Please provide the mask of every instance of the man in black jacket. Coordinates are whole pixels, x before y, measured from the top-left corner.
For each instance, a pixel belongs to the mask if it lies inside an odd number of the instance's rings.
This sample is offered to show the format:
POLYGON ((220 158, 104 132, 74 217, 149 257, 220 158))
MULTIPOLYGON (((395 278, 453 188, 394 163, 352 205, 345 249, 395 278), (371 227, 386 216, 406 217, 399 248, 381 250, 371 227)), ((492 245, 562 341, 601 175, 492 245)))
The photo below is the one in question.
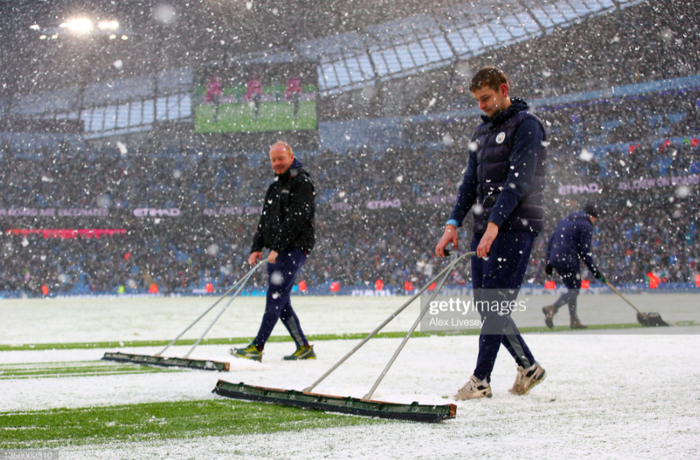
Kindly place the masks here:
POLYGON ((293 354, 284 357, 285 360, 316 359, 313 347, 308 342, 302 330, 297 316, 292 308, 290 297, 296 274, 302 267, 315 242, 313 223, 315 212, 315 190, 312 180, 299 161, 295 159, 291 148, 286 142, 276 142, 269 152, 272 167, 276 175, 275 180, 268 188, 248 262, 253 266, 261 261, 263 248, 269 248, 270 252, 267 258, 267 269, 269 278, 265 312, 257 335, 251 344, 244 348, 233 348, 229 351, 233 356, 261 361, 264 346, 278 320, 280 318, 295 342, 297 349, 293 354))

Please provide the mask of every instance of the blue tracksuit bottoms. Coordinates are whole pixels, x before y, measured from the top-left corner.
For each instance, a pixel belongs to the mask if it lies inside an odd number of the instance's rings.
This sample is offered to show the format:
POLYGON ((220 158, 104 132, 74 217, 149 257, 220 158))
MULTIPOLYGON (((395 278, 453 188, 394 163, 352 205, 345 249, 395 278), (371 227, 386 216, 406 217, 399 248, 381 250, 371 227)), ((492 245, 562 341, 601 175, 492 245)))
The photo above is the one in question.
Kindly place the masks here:
POLYGON ((309 344, 301 328, 299 320, 291 305, 290 294, 292 290, 297 272, 301 269, 306 260, 307 256, 303 250, 297 249, 290 249, 279 253, 276 263, 267 265, 268 279, 268 286, 265 312, 257 335, 253 342, 261 351, 278 321, 280 318, 298 347, 309 344))
MULTIPOLYGON (((537 232, 501 232, 492 244, 489 256, 485 259, 472 256, 472 269, 474 300, 483 321, 479 342, 479 352, 474 376, 489 381, 501 343, 509 351, 518 365, 527 368, 536 362, 511 317, 511 313, 525 274, 534 241, 537 236, 537 232)), ((475 252, 483 234, 474 234, 470 249, 475 252)))

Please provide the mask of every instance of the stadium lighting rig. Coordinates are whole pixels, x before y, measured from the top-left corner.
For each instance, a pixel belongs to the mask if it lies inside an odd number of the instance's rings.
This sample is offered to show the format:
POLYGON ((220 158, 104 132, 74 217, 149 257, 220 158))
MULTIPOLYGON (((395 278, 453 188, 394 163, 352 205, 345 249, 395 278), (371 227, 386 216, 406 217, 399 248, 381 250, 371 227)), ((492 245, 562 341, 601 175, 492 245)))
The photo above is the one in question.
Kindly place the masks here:
POLYGON ((124 41, 128 40, 132 35, 131 31, 120 24, 120 22, 114 19, 102 20, 94 20, 88 17, 76 17, 65 20, 57 27, 43 27, 38 24, 31 25, 30 29, 40 33, 39 40, 53 40, 68 36, 75 37, 106 37, 111 40, 115 40, 120 39, 124 41))
POLYGON ((94 24, 90 19, 84 18, 76 18, 60 24, 60 28, 66 29, 77 35, 88 33, 94 29, 94 24))

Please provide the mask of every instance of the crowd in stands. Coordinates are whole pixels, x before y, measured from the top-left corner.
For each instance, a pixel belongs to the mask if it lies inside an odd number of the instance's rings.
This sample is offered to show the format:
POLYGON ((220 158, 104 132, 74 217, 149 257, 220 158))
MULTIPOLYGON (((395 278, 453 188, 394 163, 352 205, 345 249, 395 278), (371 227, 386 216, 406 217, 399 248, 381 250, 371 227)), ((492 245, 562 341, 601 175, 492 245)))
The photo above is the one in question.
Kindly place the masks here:
MULTIPOLYGON (((217 287, 226 287, 248 270, 245 263, 257 222, 257 211, 272 175, 267 159, 252 162, 243 156, 210 157, 197 151, 180 157, 159 157, 136 153, 123 155, 41 154, 31 159, 4 149, 0 167, 0 212, 15 208, 108 208, 109 215, 102 217, 1 216, 3 234, 0 258, 0 291, 21 291, 40 295, 44 286, 51 292, 117 292, 143 291, 156 284, 161 292, 191 291, 210 282, 217 287), (94 238, 47 238, 40 234, 6 233, 12 228, 126 228, 126 234, 94 238), (134 208, 180 208, 181 214, 175 217, 134 217, 134 208), (215 210, 251 207, 254 212, 219 216, 215 210)), ((452 205, 467 157, 466 140, 460 138, 440 148, 396 147, 377 153, 368 148, 342 153, 326 151, 301 157, 315 179, 317 190, 317 246, 300 276, 310 287, 339 282, 342 286, 373 287, 376 280, 401 289, 408 280, 417 288, 445 264, 432 254, 452 205), (388 207, 367 208, 370 201, 389 203, 388 207)), ((700 244, 695 238, 695 219, 698 214, 697 185, 639 190, 616 189, 619 179, 697 174, 700 148, 691 138, 687 143, 666 143, 654 149, 646 143, 627 152, 610 151, 586 162, 563 150, 550 149, 551 183, 548 190, 548 230, 553 228, 556 221, 594 196, 603 212, 596 231, 594 252, 608 278, 616 283, 644 282, 650 270, 666 281, 687 282, 695 280, 700 244), (599 182, 602 193, 595 195, 558 195, 558 184, 591 181, 599 182)), ((543 285, 547 231, 537 241, 525 281, 543 285)), ((467 265, 456 272, 450 283, 462 284, 470 282, 467 265)), ((464 223, 461 249, 466 249, 471 236, 471 223, 464 223)), ((265 285, 262 272, 253 283, 265 285)))
MULTIPOLYGON (((273 176, 267 159, 190 150, 172 156, 145 150, 81 151, 65 146, 55 151, 18 152, 3 140, 0 153, 0 290, 40 295, 44 292, 144 292, 155 284, 161 292, 190 292, 211 282, 217 289, 228 286, 248 270, 246 262, 264 193, 273 176), (44 228, 123 228, 126 233, 96 238, 48 238, 41 234, 9 231, 44 228), (49 209, 108 209, 105 215, 74 217, 42 216, 38 211, 49 209), (179 216, 135 216, 134 209, 178 209, 179 216)), ((700 175, 700 89, 681 85, 677 89, 653 92, 643 88, 625 97, 613 94, 597 99, 578 98, 555 107, 534 107, 549 132, 550 173, 546 230, 537 240, 525 280, 528 284, 544 285, 546 241, 557 221, 590 200, 596 202, 603 213, 595 225, 594 254, 607 278, 614 283, 643 283, 650 271, 666 282, 693 282, 699 271, 700 243, 696 230, 699 208, 697 183, 622 187, 622 182, 700 175), (597 193, 559 194, 561 184, 584 185, 595 182, 597 193)), ((408 280, 417 288, 446 264, 432 254, 451 209, 468 155, 468 141, 462 133, 471 133, 479 119, 468 120, 449 120, 403 133, 414 145, 375 151, 368 147, 346 152, 323 151, 299 156, 315 180, 317 190, 316 247, 298 278, 311 287, 331 284, 373 288, 376 280, 401 289, 408 280)), ((656 82, 700 74, 699 9, 691 2, 666 0, 662 8, 647 2, 499 49, 450 66, 453 75, 428 86, 401 115, 441 114, 475 107, 465 76, 456 70, 467 61, 472 70, 486 64, 496 64, 512 79, 512 94, 530 101, 656 82)), ((466 250, 472 235, 469 216, 461 230, 461 249, 466 250)), ((456 271, 451 284, 469 284, 469 266, 456 271)), ((261 272, 252 284, 266 285, 261 272)), ((318 109, 323 121, 324 103, 318 109)))

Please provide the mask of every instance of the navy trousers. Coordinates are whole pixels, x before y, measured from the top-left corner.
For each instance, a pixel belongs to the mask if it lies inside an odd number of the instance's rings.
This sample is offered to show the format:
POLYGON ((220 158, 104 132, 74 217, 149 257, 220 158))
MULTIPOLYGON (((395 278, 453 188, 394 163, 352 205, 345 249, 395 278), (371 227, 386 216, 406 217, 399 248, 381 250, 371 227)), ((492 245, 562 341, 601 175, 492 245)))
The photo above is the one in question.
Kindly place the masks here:
POLYGON ((268 286, 265 312, 257 335, 253 342, 261 351, 278 321, 280 318, 298 347, 309 344, 301 328, 299 320, 291 305, 290 293, 293 287, 296 274, 302 267, 306 260, 307 255, 304 251, 297 249, 291 249, 279 253, 276 263, 267 265, 268 279, 268 286))
MULTIPOLYGON (((491 373, 501 344, 508 350, 520 367, 528 368, 536 362, 534 358, 511 317, 513 303, 515 302, 525 274, 533 244, 537 234, 536 232, 504 232, 499 234, 492 244, 489 256, 485 259, 472 256, 472 273, 475 305, 478 307, 483 323, 479 340, 479 352, 474 377, 490 382, 491 373)), ((483 234, 475 234, 471 244, 471 251, 476 250, 483 234)))
POLYGON ((580 292, 581 284, 580 268, 578 264, 573 266, 554 267, 561 277, 564 284, 567 288, 567 292, 561 295, 553 305, 557 311, 563 304, 568 304, 569 313, 572 318, 577 316, 577 298, 580 292))

